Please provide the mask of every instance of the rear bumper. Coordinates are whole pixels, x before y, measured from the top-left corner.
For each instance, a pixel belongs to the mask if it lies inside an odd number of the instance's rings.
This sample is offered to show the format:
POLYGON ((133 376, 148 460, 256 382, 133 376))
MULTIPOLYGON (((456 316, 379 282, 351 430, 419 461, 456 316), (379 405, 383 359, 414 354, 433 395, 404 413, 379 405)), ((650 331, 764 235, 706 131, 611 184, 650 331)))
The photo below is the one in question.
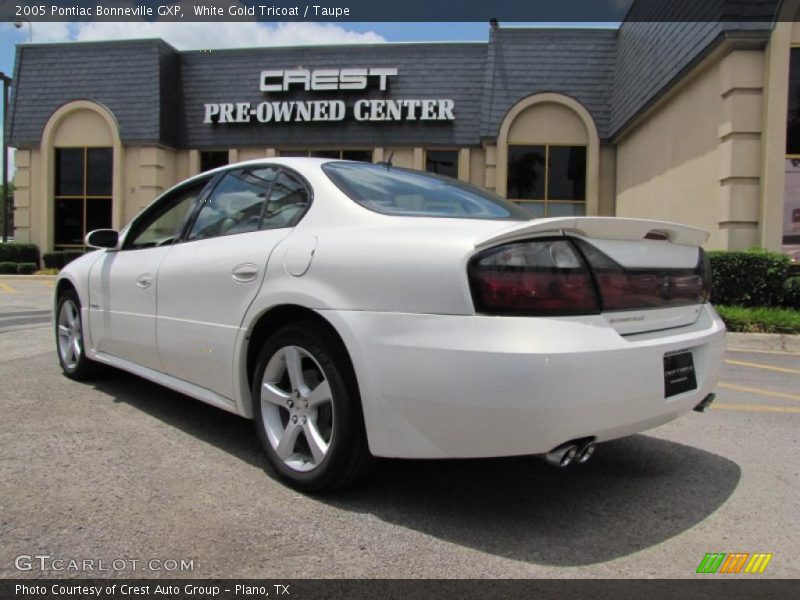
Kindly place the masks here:
POLYGON ((670 421, 695 407, 715 386, 723 358, 725 327, 711 307, 706 305, 693 325, 663 331, 622 337, 600 316, 552 318, 422 315, 343 311, 320 311, 340 332, 351 353, 361 391, 370 449, 377 456, 416 458, 469 458, 543 453, 568 440, 592 436, 602 441, 636 433, 670 421), (664 399, 663 355, 680 350, 693 352, 698 389, 664 399))

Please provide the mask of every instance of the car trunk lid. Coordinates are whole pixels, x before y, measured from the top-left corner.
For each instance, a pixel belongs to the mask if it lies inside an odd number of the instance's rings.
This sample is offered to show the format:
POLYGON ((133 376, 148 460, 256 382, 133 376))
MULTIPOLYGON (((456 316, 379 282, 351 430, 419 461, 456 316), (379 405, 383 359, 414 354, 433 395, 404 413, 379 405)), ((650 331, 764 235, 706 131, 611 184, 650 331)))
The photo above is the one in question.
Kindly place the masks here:
POLYGON ((697 319, 708 290, 708 268, 700 245, 707 240, 708 234, 704 230, 677 224, 652 220, 594 217, 544 219, 522 223, 493 232, 476 243, 476 250, 481 250, 531 239, 544 238, 556 235, 570 238, 588 263, 597 292, 601 314, 616 331, 623 335, 673 328, 691 324, 697 319))

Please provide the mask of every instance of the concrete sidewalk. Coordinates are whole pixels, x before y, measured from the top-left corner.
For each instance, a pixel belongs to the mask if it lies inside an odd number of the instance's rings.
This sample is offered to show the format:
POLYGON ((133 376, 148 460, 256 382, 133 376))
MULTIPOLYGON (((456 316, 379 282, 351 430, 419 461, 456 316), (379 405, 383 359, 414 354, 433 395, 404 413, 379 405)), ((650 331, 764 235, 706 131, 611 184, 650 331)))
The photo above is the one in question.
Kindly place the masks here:
POLYGON ((728 332, 727 337, 727 349, 732 350, 765 351, 772 352, 787 352, 796 354, 800 354, 800 335, 780 334, 736 333, 728 332))

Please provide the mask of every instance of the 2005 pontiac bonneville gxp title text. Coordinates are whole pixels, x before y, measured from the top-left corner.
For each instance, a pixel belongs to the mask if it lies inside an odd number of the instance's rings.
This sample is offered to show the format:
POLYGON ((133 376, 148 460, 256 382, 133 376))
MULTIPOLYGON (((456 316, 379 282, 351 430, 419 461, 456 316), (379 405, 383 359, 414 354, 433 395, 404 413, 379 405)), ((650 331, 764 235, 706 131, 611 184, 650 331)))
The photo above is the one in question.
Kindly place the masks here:
POLYGON ((368 472, 374 457, 459 458, 543 454, 560 466, 589 459, 596 443, 646 430, 711 403, 724 349, 724 326, 708 302, 709 270, 701 245, 708 237, 702 230, 664 222, 598 217, 536 218, 499 197, 456 180, 382 164, 303 158, 248 161, 200 174, 164 193, 121 231, 97 230, 88 234, 86 244, 96 249, 63 268, 56 283, 56 335, 59 361, 67 377, 84 380, 103 364, 118 367, 253 421, 271 463, 285 480, 302 490, 317 491, 350 484, 368 472))

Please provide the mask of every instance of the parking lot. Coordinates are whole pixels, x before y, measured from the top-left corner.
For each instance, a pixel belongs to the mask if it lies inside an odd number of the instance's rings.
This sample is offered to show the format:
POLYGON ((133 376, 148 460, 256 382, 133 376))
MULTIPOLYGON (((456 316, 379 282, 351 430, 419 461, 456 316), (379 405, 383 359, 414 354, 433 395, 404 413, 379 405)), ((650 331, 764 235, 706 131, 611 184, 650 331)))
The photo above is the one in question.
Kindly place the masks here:
POLYGON ((355 489, 320 497, 299 494, 277 482, 270 473, 249 422, 119 371, 87 385, 60 376, 47 312, 51 304, 52 280, 3 277, 0 281, 0 478, 0 577, 84 576, 277 577, 476 577, 693 577, 706 552, 773 553, 765 573, 724 577, 799 577, 798 499, 800 495, 800 354, 728 351, 715 407, 704 415, 695 413, 645 434, 602 444, 589 464, 557 470, 532 457, 473 461, 383 461, 371 481, 355 489), (18 571, 14 558, 38 554, 64 559, 192 561, 188 571, 142 570, 140 566, 100 573, 18 571))

